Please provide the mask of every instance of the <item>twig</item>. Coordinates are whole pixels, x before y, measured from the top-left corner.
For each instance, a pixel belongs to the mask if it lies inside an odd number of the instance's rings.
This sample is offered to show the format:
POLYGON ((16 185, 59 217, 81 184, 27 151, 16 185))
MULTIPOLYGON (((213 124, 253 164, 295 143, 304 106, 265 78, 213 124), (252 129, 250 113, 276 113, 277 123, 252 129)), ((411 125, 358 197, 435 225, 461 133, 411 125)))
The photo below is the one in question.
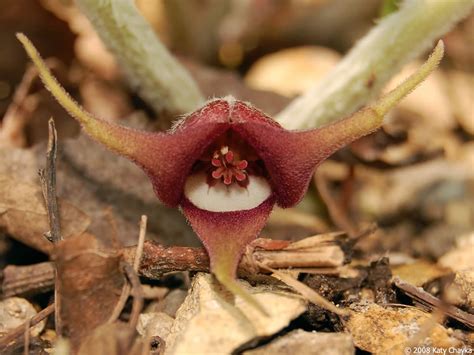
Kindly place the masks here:
POLYGON ((128 263, 124 263, 123 267, 128 279, 131 284, 132 289, 133 299, 132 309, 129 321, 129 324, 131 328, 135 329, 137 324, 140 313, 143 307, 144 301, 142 289, 139 277, 133 268, 128 263))
POLYGON ((55 308, 54 304, 50 304, 49 306, 45 308, 27 321, 12 330, 4 336, 0 338, 0 352, 3 352, 8 346, 11 342, 15 340, 19 337, 23 335, 25 330, 26 324, 29 323, 30 327, 34 326, 50 315, 54 312, 55 308))
MULTIPOLYGON (((140 263, 142 257, 145 238, 146 233, 147 219, 146 215, 142 215, 140 223, 140 228, 138 242, 137 246, 135 250, 133 262, 133 273, 136 275, 139 269, 140 263)), ((127 282, 122 289, 122 291, 118 301, 107 323, 112 323, 116 321, 120 315, 130 294, 132 286, 127 282)), ((143 304, 143 293, 140 286, 139 293, 143 304)), ((134 296, 134 302, 136 302, 137 296, 134 296)), ((132 282, 131 277, 128 277, 131 284, 132 282)), ((128 272, 127 271, 124 266, 124 271, 128 272)), ((126 261, 124 264, 129 265, 126 261)), ((135 308, 139 306, 136 304, 135 308)))
POLYGON ((28 266, 22 266, 10 265, 5 268, 2 273, 2 279, 1 296, 5 298, 15 296, 25 296, 45 292, 51 290, 54 285, 54 269, 51 262, 44 262, 28 266))
POLYGON ((125 283, 125 284, 122 289, 122 291, 116 305, 115 305, 114 309, 111 314, 111 315, 107 321, 109 324, 113 323, 118 319, 124 308, 130 294, 130 292, 131 288, 129 283, 125 283))
POLYGON ((147 218, 146 214, 141 216, 139 237, 136 249, 135 256, 133 264, 133 268, 135 272, 138 272, 142 256, 146 233, 147 223, 147 218))
POLYGON ((56 166, 57 144, 57 134, 54 123, 54 121, 51 117, 48 123, 49 132, 47 154, 46 168, 39 171, 43 194, 47 210, 50 229, 45 235, 47 239, 54 243, 58 242, 62 239, 60 231, 60 223, 56 192, 56 166))
POLYGON ((29 319, 25 322, 24 327, 24 355, 29 355, 30 336, 30 332, 29 330, 31 326, 31 320, 29 319))
MULTIPOLYGON (((353 240, 339 233, 325 234, 307 238, 294 243, 278 240, 266 239, 262 238, 257 240, 258 244, 252 251, 250 257, 255 261, 251 263, 245 260, 241 261, 238 271, 240 275, 259 273, 268 273, 268 270, 260 268, 255 269, 254 265, 258 262, 275 269, 300 268, 302 273, 306 270, 313 272, 318 270, 325 274, 334 274, 338 272, 338 268, 349 261, 351 249, 355 241, 368 234, 372 233, 375 227, 372 227, 353 240)), ((151 241, 145 241, 143 247, 143 252, 138 271, 139 275, 151 279, 158 279, 167 273, 179 271, 209 271, 209 258, 204 248, 179 247, 179 246, 166 247, 151 241)), ((10 296, 23 293, 26 274, 34 271, 38 264, 16 268, 22 268, 19 278, 15 273, 8 273, 8 277, 3 280, 2 288, 8 291, 10 296)), ((44 274, 38 284, 31 284, 28 291, 32 294, 45 290, 45 284, 49 281, 51 285, 54 272, 53 262, 41 263, 44 274)), ((132 264, 138 254, 135 247, 127 247, 122 250, 125 261, 132 264)))
POLYGON ((421 288, 410 284, 404 281, 397 277, 394 277, 392 281, 395 286, 401 290, 410 297, 430 309, 435 310, 439 309, 443 311, 446 315, 464 324, 470 328, 474 330, 474 315, 468 313, 452 305, 447 304, 438 298, 425 291, 421 288))
MULTIPOLYGON (((349 260, 350 256, 346 247, 353 242, 344 235, 325 234, 311 237, 282 247, 281 241, 265 239, 274 244, 279 244, 278 248, 272 249, 269 245, 264 249, 258 247, 253 250, 251 256, 256 262, 250 263, 243 260, 239 265, 238 273, 244 275, 257 272, 268 273, 268 270, 260 269, 255 270, 254 265, 258 262, 272 268, 336 268, 343 265, 349 260)), ((167 247, 151 242, 145 242, 143 256, 139 271, 140 275, 152 279, 156 279, 167 273, 175 271, 209 271, 209 259, 206 251, 202 248, 176 247, 167 247)), ((124 249, 125 259, 132 260, 134 253, 134 247, 124 249)))
MULTIPOLYGON (((48 122, 48 142, 46 162, 46 168, 39 171, 43 194, 48 215, 48 219, 50 230, 45 235, 46 238, 53 243, 56 244, 62 240, 60 225, 60 219, 56 191, 56 167, 57 145, 57 132, 55 128, 54 120, 51 117, 48 122)), ((58 280, 57 274, 55 271, 55 289, 54 293, 55 305, 55 330, 58 335, 62 334, 61 314, 60 309, 60 284, 58 280)))
POLYGON ((305 284, 299 281, 288 274, 280 271, 265 267, 264 265, 261 265, 262 268, 266 268, 270 272, 272 272, 272 276, 293 288, 296 292, 300 293, 303 297, 314 304, 332 312, 340 316, 344 316, 348 314, 347 310, 339 308, 318 293, 314 290, 305 284))

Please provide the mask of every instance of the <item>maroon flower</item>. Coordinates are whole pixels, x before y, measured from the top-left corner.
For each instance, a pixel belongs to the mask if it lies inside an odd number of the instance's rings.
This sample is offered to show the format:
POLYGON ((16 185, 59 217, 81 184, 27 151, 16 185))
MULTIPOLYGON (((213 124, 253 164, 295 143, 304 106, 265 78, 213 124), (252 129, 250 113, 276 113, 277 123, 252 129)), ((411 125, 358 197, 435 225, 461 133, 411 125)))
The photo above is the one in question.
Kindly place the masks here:
POLYGON ((319 164, 338 149, 375 130, 381 125, 385 113, 430 73, 442 56, 442 45, 438 46, 436 52, 420 70, 392 92, 371 106, 345 119, 322 128, 303 131, 288 131, 266 115, 249 104, 230 98, 212 100, 180 121, 171 131, 164 133, 153 133, 134 130, 95 118, 81 109, 68 95, 47 70, 35 49, 23 35, 18 36, 38 68, 46 85, 58 100, 82 125, 85 131, 94 138, 116 152, 129 158, 144 170, 152 183, 156 194, 163 203, 172 207, 179 207, 206 248, 210 257, 211 269, 217 279, 231 291, 256 304, 239 286, 235 279, 237 266, 246 246, 257 237, 264 225, 275 203, 283 208, 293 206, 301 200, 307 189, 314 171, 319 164))

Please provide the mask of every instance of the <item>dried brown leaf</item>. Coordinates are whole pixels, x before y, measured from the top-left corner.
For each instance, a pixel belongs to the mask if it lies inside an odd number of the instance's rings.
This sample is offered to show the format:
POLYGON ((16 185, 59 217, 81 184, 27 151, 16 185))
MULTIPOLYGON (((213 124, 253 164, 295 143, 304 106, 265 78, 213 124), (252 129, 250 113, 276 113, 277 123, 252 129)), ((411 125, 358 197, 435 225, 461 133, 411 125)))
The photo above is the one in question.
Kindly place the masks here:
POLYGON ((55 249, 55 256, 57 268, 57 292, 59 296, 59 316, 64 335, 70 339, 73 348, 77 349, 85 337, 89 335, 99 326, 107 322, 119 299, 125 280, 120 265, 122 259, 121 254, 113 250, 104 250, 93 235, 87 234, 82 235, 60 242, 55 249))
MULTIPOLYGON (((59 197, 67 197, 68 201, 81 208, 92 220, 88 230, 103 241, 108 243, 116 237, 125 245, 136 244, 137 222, 142 214, 146 214, 149 218, 147 237, 151 239, 159 239, 166 244, 177 244, 198 245, 198 240, 182 216, 177 210, 164 207, 157 200, 147 177, 133 163, 121 158, 104 148, 92 142, 88 137, 82 135, 77 139, 60 142, 57 160, 57 192, 59 197), (111 219, 114 223, 119 236, 111 226, 111 219), (110 217, 105 216, 108 209, 110 217), (166 223, 160 222, 166 219, 166 223)), ((0 174, 11 176, 14 180, 36 184, 38 180, 37 170, 44 165, 46 147, 42 144, 27 150, 10 148, 0 149, 0 174)))
MULTIPOLYGON (((49 230, 48 220, 38 179, 38 185, 33 185, 19 182, 16 178, 6 175, 0 175, 0 227, 4 228, 6 232, 16 239, 29 246, 46 253, 52 252, 52 244, 42 235, 49 230)), ((91 223, 89 217, 73 205, 61 199, 59 202, 62 236, 66 238, 83 233, 91 223)))

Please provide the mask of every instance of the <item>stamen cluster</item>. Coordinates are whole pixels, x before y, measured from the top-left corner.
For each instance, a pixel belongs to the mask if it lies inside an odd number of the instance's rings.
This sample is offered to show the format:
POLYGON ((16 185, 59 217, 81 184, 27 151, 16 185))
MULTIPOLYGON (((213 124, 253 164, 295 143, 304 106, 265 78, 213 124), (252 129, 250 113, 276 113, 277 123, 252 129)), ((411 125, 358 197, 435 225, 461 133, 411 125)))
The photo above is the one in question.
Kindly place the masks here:
POLYGON ((223 183, 228 186, 235 182, 239 183, 240 186, 245 185, 248 179, 248 175, 245 169, 249 166, 247 160, 241 160, 237 159, 236 154, 227 146, 223 146, 218 150, 214 151, 211 161, 212 166, 216 168, 212 171, 211 175, 214 179, 218 180, 222 179, 223 183))

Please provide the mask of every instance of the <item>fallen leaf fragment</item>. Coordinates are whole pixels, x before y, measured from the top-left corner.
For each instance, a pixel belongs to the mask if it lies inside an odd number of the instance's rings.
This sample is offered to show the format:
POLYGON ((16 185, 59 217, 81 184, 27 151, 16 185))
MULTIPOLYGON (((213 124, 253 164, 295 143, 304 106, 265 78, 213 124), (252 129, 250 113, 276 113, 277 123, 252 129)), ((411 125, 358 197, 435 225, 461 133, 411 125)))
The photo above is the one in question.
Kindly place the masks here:
MULTIPOLYGON (((76 139, 71 139, 60 143, 57 160, 57 193, 59 197, 67 197, 67 201, 80 208, 93 220, 87 230, 106 243, 116 237, 124 245, 136 245, 136 222, 143 213, 149 217, 147 236, 151 239, 157 239, 160 235, 160 241, 169 244, 196 245, 196 237, 179 212, 159 204, 154 195, 152 187, 145 174, 138 170, 134 164, 117 156, 107 149, 91 143, 91 139, 82 134, 76 139), (118 233, 111 226, 111 218, 117 227, 118 233), (103 215, 108 208, 112 217, 103 215), (164 219, 168 223, 159 223, 164 219)), ((0 148, 0 174, 9 177, 18 184, 25 182, 39 186, 38 169, 44 166, 46 146, 40 144, 28 149, 0 148)), ((135 116, 130 119, 136 124, 129 124, 136 128, 143 127, 135 121, 144 121, 139 117, 135 116)), ((40 240, 39 236, 50 228, 46 227, 31 240, 40 240)), ((42 203, 41 191, 36 199, 42 203)), ((50 248, 48 241, 43 247, 50 248)), ((0 219, 3 210, 0 206, 0 219)))
POLYGON ((122 259, 121 254, 113 250, 106 250, 101 247, 95 237, 89 234, 84 234, 58 243, 55 253, 58 280, 57 285, 57 294, 59 298, 59 315, 63 335, 69 338, 73 349, 77 349, 84 338, 88 336, 99 326, 107 322, 116 306, 120 296, 125 280, 120 265, 122 259))
POLYGON ((326 355, 352 355, 355 351, 352 338, 349 334, 341 333, 308 332, 298 329, 278 338, 270 343, 261 347, 251 350, 245 351, 243 355, 292 355, 296 354, 315 355, 323 354, 326 355))
POLYGON ((451 337, 447 329, 434 321, 431 315, 415 308, 393 308, 389 307, 385 308, 375 304, 367 305, 353 305, 351 315, 344 325, 352 336, 355 344, 360 349, 376 354, 403 354, 406 347, 411 345, 414 338, 420 341, 415 345, 435 348, 442 348, 459 347, 462 345, 459 340, 451 337), (425 329, 429 330, 428 337, 423 336, 420 340, 416 338, 425 329))
POLYGON ((240 285, 253 295, 259 303, 263 305, 269 313, 270 317, 264 315, 239 297, 235 298, 235 305, 230 305, 224 297, 233 297, 221 288, 211 275, 200 273, 195 276, 188 296, 178 311, 169 336, 165 341, 167 345, 165 354, 208 353, 230 353, 239 347, 254 339, 274 334, 286 326, 292 320, 305 311, 306 304, 300 297, 266 286, 251 287, 246 283, 241 281, 240 285))
MULTIPOLYGON (((35 308, 30 302, 25 299, 16 297, 12 297, 0 301, 0 337, 6 334, 11 330, 23 324, 38 313, 35 308)), ((34 337, 39 335, 44 329, 46 323, 45 319, 30 329, 30 335, 34 337)))
MULTIPOLYGON (((42 235, 49 230, 48 220, 38 178, 38 185, 34 185, 20 182, 15 178, 5 175, 0 175, 0 228, 4 228, 8 234, 24 244, 48 254, 52 251, 53 245, 42 235)), ((59 205, 62 235, 66 239, 72 236, 81 234, 86 230, 90 223, 89 217, 80 210, 64 200, 60 200, 59 205)))

